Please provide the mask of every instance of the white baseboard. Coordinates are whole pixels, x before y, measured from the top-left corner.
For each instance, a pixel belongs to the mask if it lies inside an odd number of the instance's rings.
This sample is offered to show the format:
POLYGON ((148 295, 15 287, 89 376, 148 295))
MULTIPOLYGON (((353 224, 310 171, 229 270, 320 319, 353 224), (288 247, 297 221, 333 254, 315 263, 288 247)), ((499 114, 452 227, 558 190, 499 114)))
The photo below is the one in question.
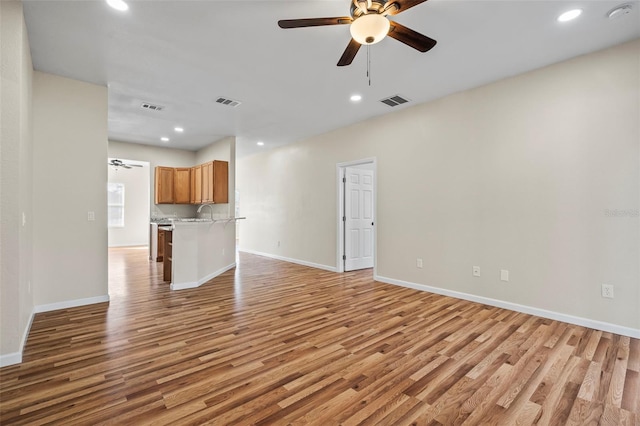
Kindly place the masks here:
POLYGON ((99 296, 88 298, 72 300, 43 305, 39 305, 34 307, 34 313, 39 313, 82 306, 100 303, 109 302, 110 300, 109 295, 102 295, 104 296, 99 296))
POLYGON ((34 306, 27 325, 24 329, 20 345, 21 350, 18 352, 0 355, 0 367, 2 367, 22 363, 22 355, 33 321, 35 314, 57 310, 99 303, 109 302, 110 299, 108 295, 96 297, 66 301, 43 305, 34 306))
POLYGON ((640 338, 640 330, 632 328, 609 323, 570 315, 514 303, 461 292, 434 287, 422 284, 413 283, 381 276, 375 275, 374 280, 386 283, 447 296, 511 310, 550 319, 599 330, 609 332, 634 338, 640 338))
POLYGON ((337 268, 331 266, 319 264, 314 263, 296 259, 270 254, 247 249, 238 249, 238 251, 270 258, 287 262, 315 268, 325 270, 332 272, 337 272, 337 268))
POLYGON ((22 362, 22 352, 15 352, 13 353, 6 354, 4 355, 0 355, 0 368, 3 367, 18 364, 22 362))
POLYGON ((21 350, 19 352, 9 353, 11 354, 0 355, 0 367, 1 367, 22 363, 22 352, 26 343, 28 335, 30 331, 35 314, 33 311, 30 316, 27 324, 25 328, 21 339, 20 346, 21 350))
POLYGON ((185 289, 196 288, 227 271, 236 267, 236 263, 235 262, 222 268, 202 278, 196 282, 175 283, 170 284, 170 290, 181 290, 185 289))

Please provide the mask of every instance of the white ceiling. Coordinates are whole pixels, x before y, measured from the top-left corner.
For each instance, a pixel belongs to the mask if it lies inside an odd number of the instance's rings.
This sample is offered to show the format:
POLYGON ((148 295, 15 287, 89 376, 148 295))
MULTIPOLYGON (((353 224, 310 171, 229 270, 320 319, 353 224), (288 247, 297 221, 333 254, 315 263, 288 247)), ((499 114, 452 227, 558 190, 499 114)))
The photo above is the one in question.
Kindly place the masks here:
POLYGON ((439 41, 435 49, 423 54, 389 37, 371 47, 371 87, 366 76, 366 48, 362 48, 350 67, 335 66, 350 38, 348 25, 281 30, 276 24, 279 19, 344 16, 349 15, 349 0, 209 1, 129 1, 130 9, 123 13, 110 8, 104 1, 24 1, 24 11, 35 69, 109 87, 109 137, 114 140, 195 150, 228 135, 237 136, 237 152, 240 156, 299 140, 420 103, 640 37, 640 0, 627 1, 607 0, 430 0, 392 18, 400 23, 439 41), (585 11, 577 20, 562 24, 555 20, 560 13, 577 6, 585 11), (619 19, 607 19, 607 12, 619 4, 633 4, 633 12, 619 19), (413 102, 392 109, 378 100, 399 93, 413 102), (243 102, 236 108, 221 106, 215 102, 219 95, 243 102), (142 101, 166 107, 161 113, 141 109, 142 101), (358 92, 364 98, 355 105, 348 98, 358 92), (172 129, 181 125, 186 131, 178 135, 172 129), (160 142, 161 135, 171 137, 170 143, 160 142), (255 144, 264 140, 263 148, 255 144))

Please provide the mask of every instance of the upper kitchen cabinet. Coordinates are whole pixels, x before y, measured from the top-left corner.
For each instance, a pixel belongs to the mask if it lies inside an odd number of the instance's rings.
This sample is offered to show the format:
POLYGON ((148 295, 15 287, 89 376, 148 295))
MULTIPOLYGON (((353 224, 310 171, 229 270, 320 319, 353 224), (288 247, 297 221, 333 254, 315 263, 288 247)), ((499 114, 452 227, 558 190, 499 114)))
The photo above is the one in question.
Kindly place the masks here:
POLYGON ((174 204, 191 204, 191 168, 174 168, 174 204))
POLYGON ((202 165, 202 203, 228 203, 228 161, 221 161, 215 160, 202 165))
POLYGON ((165 167, 157 166, 155 169, 155 204, 170 204, 174 203, 174 192, 173 188, 174 184, 174 169, 170 167, 165 167))
POLYGON ((202 200, 202 165, 198 165, 191 169, 191 204, 201 204, 202 200))
POLYGON ((155 204, 192 204, 215 203, 228 203, 228 162, 216 160, 189 168, 175 168, 158 166, 155 170, 155 204))
POLYGON ((155 204, 191 204, 191 168, 176 168, 159 166, 155 168, 155 204))

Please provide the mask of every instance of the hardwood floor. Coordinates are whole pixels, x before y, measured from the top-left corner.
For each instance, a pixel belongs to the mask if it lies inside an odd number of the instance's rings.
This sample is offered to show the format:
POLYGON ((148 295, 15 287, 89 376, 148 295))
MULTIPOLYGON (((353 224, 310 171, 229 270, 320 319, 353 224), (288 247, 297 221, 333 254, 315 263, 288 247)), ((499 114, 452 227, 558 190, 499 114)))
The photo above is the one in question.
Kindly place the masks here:
POLYGON ((110 254, 110 302, 40 314, 35 317, 24 353, 24 363, 0 369, 0 424, 111 424, 250 425, 291 424, 346 425, 567 424, 640 425, 640 340, 630 338, 470 302, 375 282, 370 271, 338 274, 241 253, 239 266, 197 289, 171 292, 162 280, 161 264, 148 262, 146 249, 111 249, 110 254))

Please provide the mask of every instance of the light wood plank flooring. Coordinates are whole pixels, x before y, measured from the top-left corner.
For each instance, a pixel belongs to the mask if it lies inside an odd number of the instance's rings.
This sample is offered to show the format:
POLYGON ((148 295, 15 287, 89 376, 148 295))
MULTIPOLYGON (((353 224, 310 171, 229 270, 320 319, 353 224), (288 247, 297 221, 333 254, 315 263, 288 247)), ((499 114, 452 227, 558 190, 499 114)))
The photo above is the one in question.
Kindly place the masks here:
POLYGON ((111 302, 36 315, 21 364, 0 369, 0 424, 14 424, 215 425, 284 424, 351 425, 564 424, 640 425, 640 340, 465 301, 374 282, 371 271, 337 274, 241 253, 239 266, 197 289, 171 292, 161 280, 161 265, 148 262, 146 249, 111 249, 110 254, 111 302))

